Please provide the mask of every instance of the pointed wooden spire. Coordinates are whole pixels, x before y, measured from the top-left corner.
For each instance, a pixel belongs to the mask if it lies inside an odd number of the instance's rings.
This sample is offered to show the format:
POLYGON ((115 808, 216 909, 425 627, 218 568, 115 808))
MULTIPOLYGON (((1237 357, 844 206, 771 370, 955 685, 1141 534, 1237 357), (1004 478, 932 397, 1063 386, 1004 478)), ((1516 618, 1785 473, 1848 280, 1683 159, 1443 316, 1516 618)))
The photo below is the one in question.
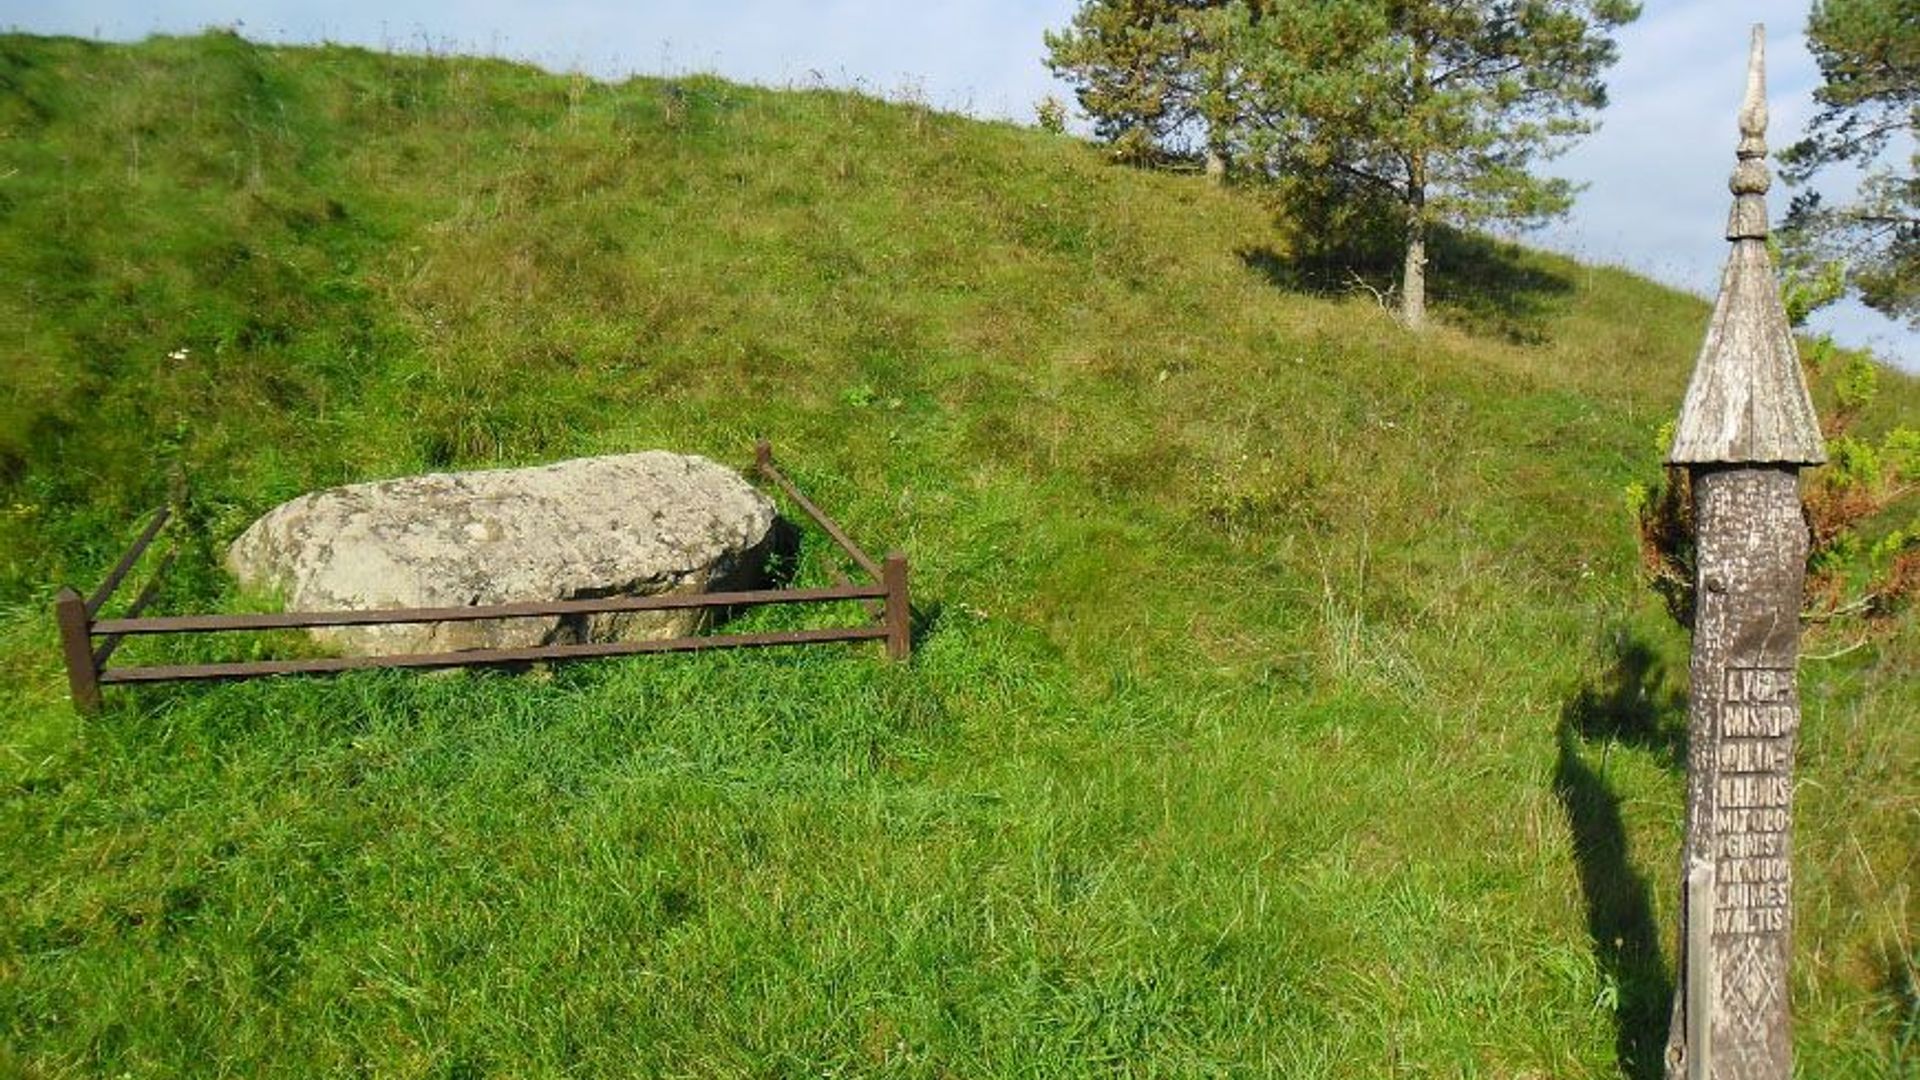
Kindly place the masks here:
POLYGON ((1739 115, 1740 137, 1730 188, 1735 198, 1726 233, 1733 246, 1724 273, 1722 286, 1680 415, 1668 461, 1669 465, 1762 464, 1817 465, 1827 458, 1766 244, 1768 229, 1764 194, 1769 187, 1765 135, 1764 27, 1753 27, 1746 95, 1739 115))

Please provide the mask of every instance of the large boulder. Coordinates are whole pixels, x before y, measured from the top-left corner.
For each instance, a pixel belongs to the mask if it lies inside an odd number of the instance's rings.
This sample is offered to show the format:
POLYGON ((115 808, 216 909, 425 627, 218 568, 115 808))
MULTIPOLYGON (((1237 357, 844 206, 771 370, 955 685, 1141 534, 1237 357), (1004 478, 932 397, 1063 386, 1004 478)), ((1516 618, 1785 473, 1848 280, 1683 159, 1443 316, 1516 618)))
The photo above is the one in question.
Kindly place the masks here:
MULTIPOLYGON (((226 564, 245 587, 278 593, 291 610, 318 611, 489 605, 517 601, 715 591, 753 586, 763 573, 776 516, 773 503, 734 471, 702 457, 650 451, 565 461, 540 467, 420 475, 329 489, 294 498, 255 521, 230 547, 226 564)), ((349 654, 419 653, 533 645, 552 642, 660 639, 696 632, 703 612, 692 610, 337 628, 314 631, 320 641, 349 654)))

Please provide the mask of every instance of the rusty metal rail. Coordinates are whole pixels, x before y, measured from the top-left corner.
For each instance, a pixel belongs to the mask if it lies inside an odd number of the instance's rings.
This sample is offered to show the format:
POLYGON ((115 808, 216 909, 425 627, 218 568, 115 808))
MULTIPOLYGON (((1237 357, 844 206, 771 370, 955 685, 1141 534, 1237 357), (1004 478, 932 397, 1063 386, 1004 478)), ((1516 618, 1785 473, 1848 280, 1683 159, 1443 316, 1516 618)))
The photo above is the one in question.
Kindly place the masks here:
POLYGON ((171 509, 164 506, 155 511, 150 522, 110 572, 104 581, 86 601, 85 607, 89 616, 97 614, 171 518, 171 509))
POLYGON ((141 617, 176 553, 169 551, 123 616, 96 618, 168 523, 170 511, 160 509, 90 598, 83 599, 74 588, 62 587, 54 607, 73 703, 83 713, 100 708, 102 686, 301 674, 325 674, 376 668, 424 669, 528 663, 670 652, 883 640, 890 659, 906 660, 911 648, 907 560, 896 550, 877 563, 779 470, 764 439, 756 445, 755 471, 779 488, 870 580, 857 583, 836 567, 828 568, 837 583, 834 587, 517 602, 483 606, 141 617), (651 641, 590 642, 434 653, 164 665, 106 666, 109 659, 128 636, 241 632, 323 627, 364 626, 692 609, 732 609, 771 605, 833 604, 852 601, 865 606, 869 623, 852 627, 687 636, 651 641))
POLYGON ((784 476, 773 463, 770 444, 763 440, 756 445, 756 469, 776 485, 786 494, 839 545, 842 550, 871 577, 878 579, 883 576, 883 568, 877 564, 845 534, 843 530, 817 507, 784 476))

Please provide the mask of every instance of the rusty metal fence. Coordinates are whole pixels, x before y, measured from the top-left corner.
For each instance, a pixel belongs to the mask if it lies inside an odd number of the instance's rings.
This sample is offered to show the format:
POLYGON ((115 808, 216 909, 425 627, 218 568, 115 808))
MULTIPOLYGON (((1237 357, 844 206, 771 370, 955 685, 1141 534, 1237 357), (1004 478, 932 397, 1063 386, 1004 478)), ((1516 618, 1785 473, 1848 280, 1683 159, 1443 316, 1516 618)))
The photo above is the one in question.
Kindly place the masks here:
POLYGON ((170 510, 161 507, 94 593, 84 598, 70 586, 60 589, 54 606, 73 705, 84 714, 100 708, 103 686, 301 674, 327 674, 371 668, 446 668, 514 664, 716 649, 882 640, 890 659, 905 660, 911 649, 907 559, 896 550, 876 562, 786 477, 773 461, 770 445, 763 440, 756 445, 755 472, 781 490, 855 565, 866 580, 855 580, 829 564, 836 585, 822 588, 782 588, 681 595, 627 596, 456 607, 142 617, 176 552, 167 552, 145 586, 120 617, 100 618, 101 611, 171 519, 170 510), (109 666, 109 661, 125 638, 141 635, 193 634, 483 620, 690 609, 722 610, 774 605, 835 604, 861 602, 869 617, 862 625, 816 629, 710 634, 656 640, 570 643, 432 653, 204 663, 109 666))

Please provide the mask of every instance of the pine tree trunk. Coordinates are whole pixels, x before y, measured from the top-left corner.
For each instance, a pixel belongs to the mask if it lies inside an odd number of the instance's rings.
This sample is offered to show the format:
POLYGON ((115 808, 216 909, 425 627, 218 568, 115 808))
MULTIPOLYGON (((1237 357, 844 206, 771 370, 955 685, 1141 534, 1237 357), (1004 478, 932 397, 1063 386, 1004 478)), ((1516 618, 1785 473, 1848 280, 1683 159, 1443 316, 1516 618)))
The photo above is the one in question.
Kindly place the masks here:
POLYGON ((1402 283, 1401 317, 1404 324, 1411 329, 1422 329, 1426 322, 1426 225, 1417 209, 1409 223, 1402 283))
MULTIPOLYGON (((1401 320, 1408 329, 1419 331, 1426 325, 1426 277, 1428 220, 1425 208, 1427 181, 1427 149, 1417 141, 1409 150, 1406 158, 1407 180, 1404 192, 1407 221, 1406 251, 1402 279, 1401 320)), ((1413 54, 1409 79, 1413 110, 1416 116, 1424 110, 1433 90, 1429 80, 1429 55, 1434 43, 1432 35, 1416 31, 1413 36, 1413 54)))

